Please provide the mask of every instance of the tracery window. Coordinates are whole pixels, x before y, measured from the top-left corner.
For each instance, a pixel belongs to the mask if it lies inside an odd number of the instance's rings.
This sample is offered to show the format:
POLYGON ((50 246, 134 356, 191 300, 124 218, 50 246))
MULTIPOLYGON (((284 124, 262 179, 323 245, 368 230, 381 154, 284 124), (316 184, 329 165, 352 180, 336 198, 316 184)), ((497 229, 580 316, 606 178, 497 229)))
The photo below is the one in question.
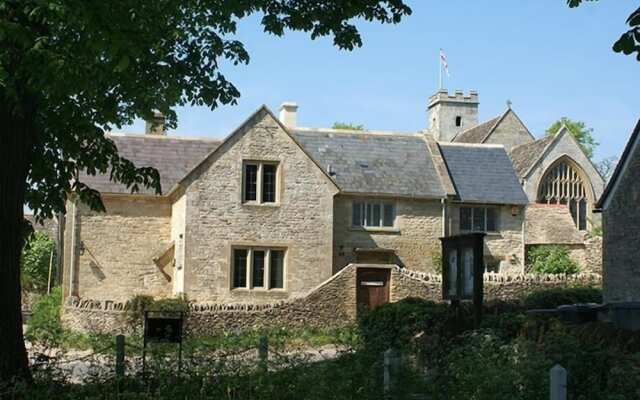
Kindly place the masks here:
POLYGON ((571 165, 567 161, 562 161, 551 168, 546 174, 539 187, 538 198, 538 202, 549 204, 561 204, 568 205, 576 227, 580 230, 587 230, 587 224, 588 200, 587 188, 578 170, 571 165))

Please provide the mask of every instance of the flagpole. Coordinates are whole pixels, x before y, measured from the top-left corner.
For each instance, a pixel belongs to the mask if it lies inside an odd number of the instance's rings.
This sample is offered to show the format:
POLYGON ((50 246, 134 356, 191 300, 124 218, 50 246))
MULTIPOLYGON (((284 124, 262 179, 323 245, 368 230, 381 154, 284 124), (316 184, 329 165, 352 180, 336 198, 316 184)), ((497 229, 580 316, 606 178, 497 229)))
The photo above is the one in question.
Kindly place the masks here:
POLYGON ((443 83, 442 80, 442 62, 440 54, 438 57, 439 63, 439 88, 441 91, 443 83))

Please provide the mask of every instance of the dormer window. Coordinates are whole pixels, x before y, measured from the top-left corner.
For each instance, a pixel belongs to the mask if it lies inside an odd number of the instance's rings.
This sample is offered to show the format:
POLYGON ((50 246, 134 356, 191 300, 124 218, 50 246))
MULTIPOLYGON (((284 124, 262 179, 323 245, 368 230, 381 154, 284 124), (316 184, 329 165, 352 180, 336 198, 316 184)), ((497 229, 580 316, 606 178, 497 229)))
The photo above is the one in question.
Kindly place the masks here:
POLYGON ((457 127, 461 127, 462 125, 462 117, 460 116, 456 116, 455 121, 456 128, 457 127))
POLYGON ((278 162, 273 162, 245 161, 243 164, 243 186, 242 199, 243 203, 263 204, 278 203, 278 162))

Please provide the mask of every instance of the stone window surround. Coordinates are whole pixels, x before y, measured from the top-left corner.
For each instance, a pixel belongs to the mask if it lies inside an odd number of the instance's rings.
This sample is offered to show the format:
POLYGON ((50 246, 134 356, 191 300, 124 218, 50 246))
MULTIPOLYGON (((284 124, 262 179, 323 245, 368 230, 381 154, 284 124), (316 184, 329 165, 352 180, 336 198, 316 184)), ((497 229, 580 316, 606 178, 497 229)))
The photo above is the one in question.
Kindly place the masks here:
POLYGON ((500 235, 500 217, 501 207, 495 205, 477 204, 460 204, 458 207, 459 216, 458 219, 458 225, 459 232, 464 233, 482 232, 492 236, 500 235), (485 230, 477 231, 473 229, 473 213, 471 217, 471 221, 472 227, 468 230, 462 228, 462 209, 468 208, 473 210, 478 209, 484 209, 485 217, 484 216, 485 226, 485 230), (486 229, 488 220, 487 217, 487 210, 492 208, 495 212, 496 219, 495 224, 496 229, 491 231, 486 229))
POLYGON ((241 165, 240 203, 244 206, 278 207, 279 207, 281 202, 282 194, 282 166, 280 160, 274 159, 243 159, 241 165), (263 178, 262 167, 266 164, 276 166, 276 173, 275 202, 262 202, 262 182, 263 178), (245 166, 248 165, 258 165, 256 188, 256 200, 245 201, 245 187, 246 181, 245 166))
POLYGON ((287 279, 288 265, 288 258, 289 250, 287 246, 280 245, 260 244, 230 244, 228 262, 229 289, 233 292, 261 292, 265 293, 274 292, 286 292, 288 289, 287 279), (279 250, 284 252, 283 261, 283 288, 270 288, 270 250, 279 250), (233 287, 234 255, 234 250, 243 249, 247 250, 246 281, 247 287, 233 287), (265 251, 264 278, 265 287, 252 287, 252 276, 253 270, 252 266, 253 254, 254 250, 265 251))
MULTIPOLYGON (((397 212, 398 208, 398 203, 397 199, 371 198, 364 198, 360 197, 350 200, 349 205, 349 229, 353 231, 380 232, 378 233, 400 233, 400 230, 398 226, 397 212), (356 202, 365 203, 365 208, 368 203, 372 204, 373 203, 382 205, 387 204, 393 205, 393 226, 358 226, 353 224, 353 207, 356 202)), ((384 211, 381 207, 381 218, 384 211)))

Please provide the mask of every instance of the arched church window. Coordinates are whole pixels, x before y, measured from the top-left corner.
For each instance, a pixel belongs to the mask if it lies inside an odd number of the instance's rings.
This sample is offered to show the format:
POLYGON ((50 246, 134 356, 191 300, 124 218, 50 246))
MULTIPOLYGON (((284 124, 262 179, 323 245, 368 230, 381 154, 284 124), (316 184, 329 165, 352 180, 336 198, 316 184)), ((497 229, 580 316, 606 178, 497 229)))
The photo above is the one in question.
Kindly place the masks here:
POLYGON ((539 203, 568 205, 569 209, 578 230, 587 230, 588 195, 587 188, 579 171, 566 161, 563 161, 558 163, 549 170, 541 181, 539 188, 538 201, 539 203))

